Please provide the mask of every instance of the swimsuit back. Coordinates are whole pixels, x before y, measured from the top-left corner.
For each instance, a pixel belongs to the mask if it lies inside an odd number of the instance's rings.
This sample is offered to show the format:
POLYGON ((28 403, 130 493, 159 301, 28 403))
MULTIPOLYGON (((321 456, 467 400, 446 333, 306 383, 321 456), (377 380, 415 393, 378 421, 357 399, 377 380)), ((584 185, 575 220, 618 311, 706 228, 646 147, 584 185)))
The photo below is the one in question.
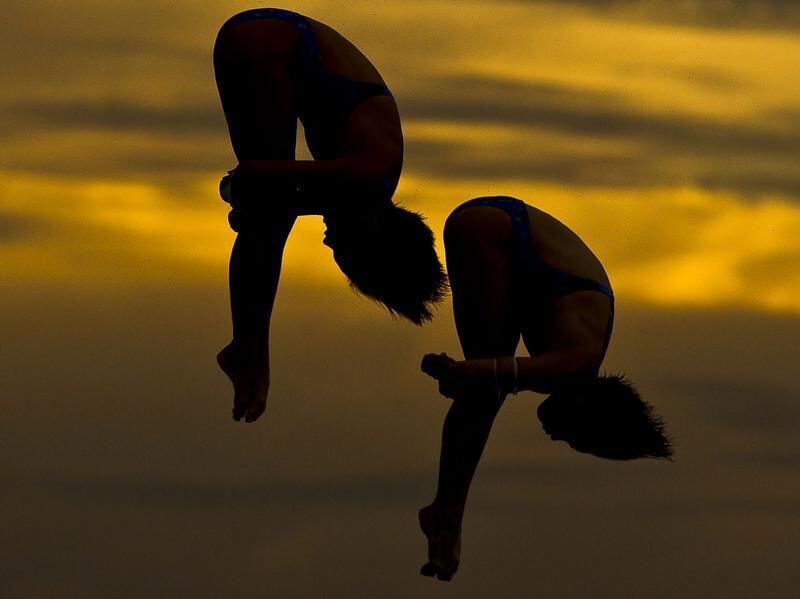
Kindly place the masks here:
POLYGON ((514 269, 516 273, 515 284, 526 297, 532 295, 531 288, 535 284, 536 294, 546 293, 551 299, 557 299, 571 292, 590 290, 602 293, 610 299, 610 315, 605 335, 604 350, 609 346, 614 317, 614 295, 611 288, 597 281, 568 273, 545 262, 535 253, 533 247, 527 206, 519 199, 507 196, 490 196, 477 198, 466 202, 458 207, 454 212, 473 206, 488 206, 501 209, 508 214, 512 222, 512 234, 514 269))

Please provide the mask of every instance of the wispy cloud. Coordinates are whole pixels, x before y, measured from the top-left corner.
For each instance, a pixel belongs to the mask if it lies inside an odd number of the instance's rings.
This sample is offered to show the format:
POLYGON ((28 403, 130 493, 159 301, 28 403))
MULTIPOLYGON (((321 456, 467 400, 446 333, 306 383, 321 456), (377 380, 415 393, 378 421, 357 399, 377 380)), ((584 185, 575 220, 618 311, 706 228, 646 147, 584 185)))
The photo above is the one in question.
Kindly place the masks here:
MULTIPOLYGON (((663 304, 745 305, 773 310, 798 310, 792 264, 798 253, 800 174, 796 168, 800 131, 796 77, 800 46, 795 38, 753 22, 753 31, 676 26, 663 12, 720 13, 693 3, 579 2, 465 2, 456 13, 437 0, 414 2, 418 17, 409 21, 408 6, 389 4, 378 19, 367 5, 356 3, 346 19, 324 2, 309 2, 297 8, 342 29, 377 62, 397 97, 407 138, 406 164, 397 199, 427 214, 437 232, 450 209, 467 198, 486 193, 514 193, 550 211, 576 229, 603 258, 621 295, 663 304), (760 281, 759 294, 753 294, 748 281, 760 281)), ((0 101, 5 117, 0 126, 0 169, 7 175, 0 186, 14 220, 5 226, 7 240, 39 234, 37 247, 16 243, 8 272, 35 273, 37 260, 50 279, 99 280, 99 273, 78 277, 80 269, 117 272, 106 261, 158 256, 197 262, 198 270, 224 262, 230 236, 216 192, 216 180, 234 162, 213 81, 210 51, 218 26, 234 9, 222 5, 171 24, 186 5, 161 5, 147 13, 114 6, 104 18, 107 27, 89 30, 76 18, 59 25, 45 5, 16 5, 12 16, 18 27, 0 46, 17 57, 0 77, 9 93, 0 101), (78 247, 90 250, 96 262, 52 259, 78 247), (208 243, 192 243, 200 230, 208 243)), ((327 254, 315 253, 320 234, 317 222, 297 226, 286 260, 310 281, 340 282, 327 254)), ((762 12, 776 18, 786 4, 766 2, 762 12)), ((748 1, 738 8, 753 12, 756 6, 748 1)))
POLYGON ((777 193, 800 199, 800 173, 795 166, 800 139, 800 118, 791 113, 757 115, 751 121, 712 119, 643 107, 625 95, 548 83, 526 83, 488 77, 468 76, 441 78, 423 84, 418 93, 403 104, 403 113, 410 119, 460 124, 466 133, 480 124, 509 127, 508 143, 493 143, 477 134, 465 139, 437 140, 411 136, 409 156, 420 158, 413 165, 432 175, 446 178, 527 177, 537 180, 575 185, 637 187, 684 185, 739 191, 745 195, 777 193), (576 149, 536 144, 535 137, 544 133, 563 135, 576 149), (588 156, 581 155, 581 145, 593 145, 599 140, 620 142, 612 151, 588 156))
POLYGON ((748 29, 771 28, 789 29, 800 23, 800 7, 792 0, 584 0, 509 0, 515 2, 544 5, 549 4, 570 5, 595 12, 613 18, 627 18, 651 21, 660 20, 671 23, 720 28, 739 28, 748 29))
POLYGON ((4 107, 4 112, 13 118, 5 127, 10 128, 12 122, 15 126, 13 130, 18 134, 32 129, 41 131, 64 130, 85 130, 112 133, 133 131, 166 137, 179 136, 200 139, 208 135, 218 135, 225 130, 225 119, 218 105, 150 105, 138 99, 128 100, 113 98, 103 101, 88 99, 61 100, 56 98, 25 100, 4 107))
MULTIPOLYGON (((800 145, 800 114, 785 109, 755 115, 751 120, 711 118, 644 107, 625 94, 547 82, 526 82, 473 74, 425 79, 400 100, 409 133, 408 168, 438 178, 529 178, 533 180, 585 186, 653 187, 674 185, 729 190, 748 196, 779 194, 800 199, 800 173, 796 167, 797 149, 800 145), (418 122, 452 125, 450 135, 429 136, 414 129, 418 122), (481 137, 478 127, 508 128, 504 135, 490 141, 481 137), (586 155, 584 148, 608 141, 606 149, 586 155), (536 140, 560 135, 560 145, 536 140)), ((102 159, 108 173, 131 174, 214 171, 228 156, 224 119, 217 105, 154 105, 116 99, 103 101, 37 100, 7 105, 6 139, 10 141, 29 135, 37 140, 63 132, 86 133, 109 137, 102 159), (136 135, 141 141, 120 142, 120 135, 136 135)), ((94 161, 84 162, 85 152, 68 153, 56 161, 36 150, 26 154, 24 142, 3 153, 9 167, 57 173, 89 174, 94 161)))
POLYGON ((53 223, 48 219, 27 214, 19 214, 0 211, 0 244, 6 244, 29 243, 35 240, 51 229, 53 223))

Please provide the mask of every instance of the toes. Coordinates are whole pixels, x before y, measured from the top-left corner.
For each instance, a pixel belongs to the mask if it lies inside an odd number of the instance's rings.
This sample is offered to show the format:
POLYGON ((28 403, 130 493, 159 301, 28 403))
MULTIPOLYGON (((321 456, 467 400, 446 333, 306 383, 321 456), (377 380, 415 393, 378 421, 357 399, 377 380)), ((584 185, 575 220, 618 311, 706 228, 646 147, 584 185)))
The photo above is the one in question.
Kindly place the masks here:
POLYGON ((242 395, 237 394, 234 399, 233 409, 232 412, 234 420, 239 421, 243 419, 246 415, 248 411, 248 406, 245 400, 240 396, 242 395))
POLYGON ((427 577, 434 577, 437 575, 438 569, 435 565, 430 562, 428 562, 422 566, 420 570, 420 574, 427 577))
POLYGON ((262 415, 265 410, 266 404, 265 402, 258 402, 254 405, 251 405, 250 409, 246 412, 245 416, 245 420, 247 423, 251 423, 255 421, 262 415))
POLYGON ((436 576, 438 580, 445 581, 451 581, 453 576, 453 573, 447 572, 443 570, 439 570, 436 576))
POLYGON ((435 578, 442 581, 451 581, 455 571, 449 571, 429 561, 421 567, 420 574, 427 577, 435 578))

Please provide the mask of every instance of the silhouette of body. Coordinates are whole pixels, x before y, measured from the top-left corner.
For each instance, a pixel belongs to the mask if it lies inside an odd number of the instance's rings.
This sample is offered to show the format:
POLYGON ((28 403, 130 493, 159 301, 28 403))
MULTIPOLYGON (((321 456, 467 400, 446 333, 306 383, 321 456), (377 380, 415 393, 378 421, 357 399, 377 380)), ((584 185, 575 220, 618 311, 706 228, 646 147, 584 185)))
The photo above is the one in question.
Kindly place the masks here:
MULTIPOLYGON (((565 440, 575 449, 609 457, 630 458, 638 455, 613 455, 599 446, 608 440, 590 436, 590 427, 581 417, 588 412, 572 400, 581 394, 562 391, 575 382, 595 381, 610 339, 615 304, 608 277, 600 261, 574 232, 553 217, 514 198, 501 196, 474 199, 458 207, 446 221, 444 238, 456 325, 465 360, 459 362, 443 354, 427 354, 423 359, 422 370, 439 381, 440 393, 454 400, 444 422, 437 493, 434 502, 419 512, 420 525, 428 540, 429 561, 422 567, 422 574, 449 580, 458 568, 462 518, 470 484, 496 416, 508 392, 527 390, 551 394, 550 402, 570 409, 546 410, 548 418, 540 417, 551 438, 565 440), (530 358, 513 357, 521 335, 530 358), (559 392, 570 399, 557 401, 559 392)), ((617 377, 615 389, 631 390, 617 377)))
MULTIPOLYGON (((370 251, 364 236, 380 237, 392 219, 411 214, 429 234, 420 217, 395 206, 391 201, 401 171, 403 152, 401 124, 395 101, 374 65, 351 43, 327 25, 293 12, 277 9, 255 9, 235 15, 222 26, 214 47, 214 64, 217 84, 238 166, 223 179, 220 193, 233 206, 228 220, 238 234, 231 255, 229 277, 234 340, 218 354, 218 363, 234 383, 234 418, 254 422, 265 409, 269 385, 269 322, 278 283, 284 246, 297 215, 323 214, 327 227, 324 243, 334 249, 334 258, 359 289, 418 324, 430 317, 426 307, 419 308, 426 300, 437 301, 445 276, 414 306, 394 296, 387 299, 371 287, 365 290, 356 275, 375 283, 360 262, 370 251), (296 126, 298 117, 304 125, 306 141, 315 160, 295 161, 296 126)), ((430 244, 434 262, 438 265, 431 235, 430 244)))

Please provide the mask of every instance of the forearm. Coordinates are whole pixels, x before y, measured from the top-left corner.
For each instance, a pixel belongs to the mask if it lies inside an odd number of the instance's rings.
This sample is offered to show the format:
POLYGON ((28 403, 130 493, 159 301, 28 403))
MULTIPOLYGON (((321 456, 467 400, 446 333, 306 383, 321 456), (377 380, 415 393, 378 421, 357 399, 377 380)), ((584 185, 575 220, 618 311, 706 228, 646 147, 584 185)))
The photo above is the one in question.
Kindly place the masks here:
POLYGON ((237 176, 256 179, 264 178, 277 183, 294 183, 298 184, 342 179, 349 177, 352 168, 349 157, 329 160, 242 160, 237 169, 237 176))
POLYGON ((575 352, 553 352, 534 357, 502 358, 501 375, 504 388, 512 391, 529 390, 538 393, 550 393, 561 383, 589 372, 590 367, 580 354, 575 352))
POLYGON ((292 160, 245 160, 234 169, 220 187, 222 198, 230 203, 261 204, 264 198, 288 198, 294 215, 323 214, 333 201, 382 196, 385 191, 385 173, 368 160, 348 156, 331 160, 296 161, 292 160))
POLYGON ((324 190, 329 194, 339 189, 351 189, 355 187, 367 187, 382 183, 382 170, 371 164, 369 160, 361 159, 355 156, 346 156, 328 160, 243 160, 237 169, 237 175, 256 184, 262 183, 271 186, 284 186, 293 189, 301 189, 310 194, 324 190))
POLYGON ((553 352, 534 357, 520 357, 504 356, 493 358, 466 360, 463 367, 469 371, 473 381, 479 386, 499 388, 506 392, 514 392, 522 390, 529 390, 539 393, 550 393, 558 383, 589 371, 588 367, 576 352, 553 352))

